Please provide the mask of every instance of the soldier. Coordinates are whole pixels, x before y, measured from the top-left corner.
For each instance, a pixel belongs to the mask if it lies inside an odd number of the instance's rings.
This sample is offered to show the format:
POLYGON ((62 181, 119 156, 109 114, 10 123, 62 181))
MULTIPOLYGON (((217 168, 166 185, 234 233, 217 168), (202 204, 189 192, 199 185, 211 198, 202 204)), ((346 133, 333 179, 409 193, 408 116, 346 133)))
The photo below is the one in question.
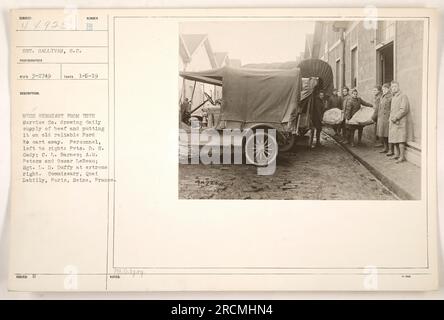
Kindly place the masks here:
POLYGON ((310 146, 312 145, 313 139, 313 131, 316 131, 316 146, 318 147, 321 145, 320 141, 320 137, 322 128, 322 123, 323 115, 326 109, 328 108, 327 101, 325 98, 324 92, 321 90, 318 94, 314 99, 313 105, 312 118, 311 118, 314 129, 312 129, 311 141, 310 146))
MULTIPOLYGON (((373 88, 372 92, 374 96, 374 107, 375 111, 374 112, 373 119, 376 119, 375 122, 377 121, 377 115, 376 115, 378 111, 380 102, 382 95, 382 87, 379 85, 375 85, 373 88)), ((378 126, 375 126, 375 137, 376 135, 375 147, 383 147, 384 145, 382 140, 383 140, 378 134, 377 136, 376 127, 378 126)))
POLYGON ((391 91, 393 96, 391 102, 391 107, 389 119, 389 131, 388 142, 394 145, 395 150, 394 155, 391 159, 396 159, 396 163, 402 162, 406 160, 405 155, 405 150, 407 139, 407 116, 410 110, 409 101, 407 95, 401 92, 399 88, 399 83, 396 81, 391 81, 391 91))
MULTIPOLYGON (((331 109, 336 108, 342 110, 342 97, 338 95, 338 90, 335 88, 334 88, 331 95, 328 100, 328 109, 331 109)), ((335 135, 338 136, 341 130, 342 124, 340 124, 334 126, 335 135)))
MULTIPOLYGON (((353 116, 361 107, 361 105, 367 106, 369 107, 373 107, 373 105, 363 100, 362 98, 358 97, 358 92, 356 88, 351 90, 352 96, 347 100, 345 104, 345 108, 344 113, 346 121, 349 121, 353 116)), ((347 126, 347 133, 348 139, 347 144, 351 144, 352 148, 355 146, 354 141, 354 134, 357 128, 358 132, 358 145, 360 145, 362 137, 363 126, 359 125, 349 124, 347 126)))
POLYGON ((372 119, 376 122, 376 134, 380 139, 383 145, 383 150, 379 153, 387 153, 387 155, 393 155, 393 146, 388 143, 389 124, 389 120, 391 105, 392 96, 390 90, 390 83, 385 83, 382 87, 382 95, 379 101, 379 104, 375 106, 375 112, 372 119))
MULTIPOLYGON (((347 102, 348 99, 352 97, 349 94, 349 88, 345 86, 342 89, 342 95, 341 99, 342 103, 341 109, 343 112, 344 114, 345 110, 345 106, 347 102)), ((347 141, 347 130, 345 120, 345 115, 343 120, 342 127, 342 132, 343 142, 347 141)))

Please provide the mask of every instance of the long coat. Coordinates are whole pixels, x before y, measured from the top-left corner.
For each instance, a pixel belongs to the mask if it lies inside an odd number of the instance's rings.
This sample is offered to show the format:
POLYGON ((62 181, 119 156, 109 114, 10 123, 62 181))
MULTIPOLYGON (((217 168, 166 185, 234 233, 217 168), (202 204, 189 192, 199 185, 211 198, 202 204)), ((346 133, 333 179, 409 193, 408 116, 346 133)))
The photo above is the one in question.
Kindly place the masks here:
POLYGON ((379 93, 374 97, 374 107, 375 109, 378 108, 379 105, 382 97, 382 95, 383 94, 379 93))
POLYGON ((407 116, 410 109, 408 97, 403 93, 399 91, 393 95, 391 102, 391 107, 389 119, 389 143, 400 143, 407 142, 408 132, 407 116))
POLYGON ((388 137, 389 133, 389 119, 390 115, 391 105, 392 96, 390 92, 389 92, 381 96, 378 104, 375 103, 375 111, 373 119, 376 123, 376 135, 379 137, 388 137))

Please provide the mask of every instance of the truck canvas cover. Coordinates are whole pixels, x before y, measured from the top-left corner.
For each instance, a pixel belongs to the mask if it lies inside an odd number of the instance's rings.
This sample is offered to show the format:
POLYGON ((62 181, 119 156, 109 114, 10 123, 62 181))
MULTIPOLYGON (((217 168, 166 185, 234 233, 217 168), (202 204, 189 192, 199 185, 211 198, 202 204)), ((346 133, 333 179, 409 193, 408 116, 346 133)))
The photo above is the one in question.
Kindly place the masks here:
POLYGON ((297 107, 300 96, 301 81, 300 74, 300 70, 296 68, 288 70, 276 70, 254 69, 224 67, 222 68, 198 72, 181 72, 180 75, 185 79, 207 83, 222 86, 222 96, 223 100, 221 112, 221 120, 248 123, 280 123, 289 122, 291 114, 297 107))

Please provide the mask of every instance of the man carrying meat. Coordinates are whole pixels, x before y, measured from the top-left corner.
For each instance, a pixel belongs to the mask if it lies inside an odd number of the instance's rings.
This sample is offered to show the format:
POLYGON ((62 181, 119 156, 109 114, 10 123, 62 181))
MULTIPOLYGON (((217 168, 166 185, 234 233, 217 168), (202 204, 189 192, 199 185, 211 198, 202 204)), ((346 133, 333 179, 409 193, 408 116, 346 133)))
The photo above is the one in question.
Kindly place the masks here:
POLYGON ((346 123, 347 133, 347 140, 346 144, 351 144, 352 148, 355 146, 354 139, 354 135, 357 128, 358 132, 358 145, 360 145, 362 137, 363 126, 358 125, 348 124, 347 123, 353 116, 359 109, 360 111, 361 106, 373 107, 373 105, 363 100, 362 98, 358 97, 358 92, 356 88, 351 90, 351 97, 344 104, 344 110, 346 123))

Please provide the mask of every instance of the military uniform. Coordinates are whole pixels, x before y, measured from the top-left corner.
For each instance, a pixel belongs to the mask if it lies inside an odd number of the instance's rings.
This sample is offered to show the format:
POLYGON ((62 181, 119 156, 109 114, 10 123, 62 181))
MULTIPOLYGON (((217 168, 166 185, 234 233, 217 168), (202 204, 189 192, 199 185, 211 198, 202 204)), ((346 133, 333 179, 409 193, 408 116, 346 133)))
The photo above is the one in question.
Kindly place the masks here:
POLYGON ((388 136, 389 140, 389 143, 403 143, 407 142, 407 138, 408 134, 407 129, 407 115, 410 109, 408 96, 399 91, 393 95, 391 102, 391 107, 389 119, 389 132, 388 136))
POLYGON ((392 96, 390 92, 385 93, 387 94, 383 94, 379 101, 379 104, 376 104, 375 109, 375 113, 372 120, 376 121, 376 135, 379 137, 388 137, 389 131, 389 121, 391 106, 392 96))
MULTIPOLYGON (((362 104, 363 105, 369 107, 374 107, 369 103, 365 101, 359 97, 355 98, 354 97, 350 97, 345 104, 345 108, 344 112, 345 116, 345 120, 350 120, 356 112, 360 110, 362 104)), ((348 134, 348 140, 352 145, 353 147, 354 143, 354 138, 355 130, 358 130, 358 143, 360 143, 362 137, 363 127, 362 125, 358 125, 346 124, 346 127, 348 131, 347 136, 348 134)))
POLYGON ((344 108, 345 118, 346 120, 350 120, 356 112, 360 109, 362 104, 363 105, 369 107, 373 107, 373 105, 365 101, 359 97, 355 98, 351 97, 344 103, 344 108))

